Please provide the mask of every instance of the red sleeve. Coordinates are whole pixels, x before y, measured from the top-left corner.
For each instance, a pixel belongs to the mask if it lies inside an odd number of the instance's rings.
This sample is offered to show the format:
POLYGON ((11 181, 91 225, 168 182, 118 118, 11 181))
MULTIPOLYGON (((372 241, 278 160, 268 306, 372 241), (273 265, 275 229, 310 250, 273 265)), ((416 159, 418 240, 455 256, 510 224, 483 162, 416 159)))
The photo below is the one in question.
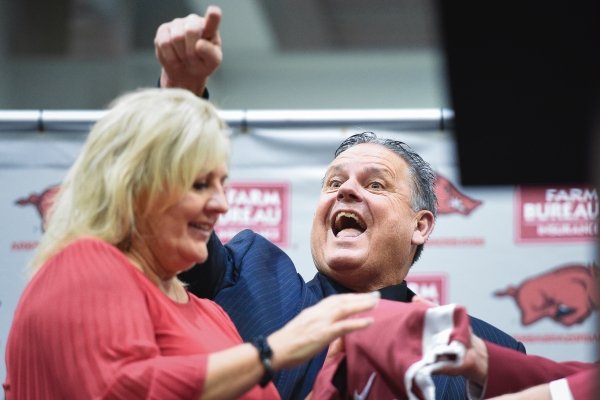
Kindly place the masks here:
MULTIPOLYGON (((144 294, 124 256, 112 246, 97 240, 86 239, 75 242, 60 253, 39 271, 25 291, 16 315, 12 342, 10 350, 12 362, 12 386, 19 385, 14 376, 27 376, 30 384, 41 377, 48 382, 52 392, 63 398, 90 398, 133 399, 144 398, 177 399, 199 397, 203 387, 207 365, 206 355, 175 356, 161 356, 155 341, 155 335, 144 294)), ((40 381, 38 395, 44 385, 40 381)))
POLYGON ((529 387, 559 379, 594 367, 597 364, 578 362, 557 362, 538 356, 521 353, 486 341, 489 358, 488 380, 485 394, 486 398, 523 390, 529 387))
POLYGON ((591 368, 567 377, 567 382, 574 400, 598 399, 600 395, 600 387, 598 383, 600 378, 600 366, 595 363, 595 368, 591 368))

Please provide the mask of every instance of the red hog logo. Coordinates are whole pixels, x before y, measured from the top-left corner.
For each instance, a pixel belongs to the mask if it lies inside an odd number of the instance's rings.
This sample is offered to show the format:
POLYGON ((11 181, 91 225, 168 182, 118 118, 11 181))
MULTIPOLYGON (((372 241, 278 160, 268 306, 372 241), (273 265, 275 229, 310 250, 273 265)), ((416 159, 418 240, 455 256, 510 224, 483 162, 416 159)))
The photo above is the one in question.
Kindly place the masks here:
POLYGON ((598 310, 600 303, 600 297, 598 291, 599 274, 597 265, 585 266, 577 264, 571 264, 525 280, 517 287, 511 286, 504 290, 495 291, 494 295, 498 297, 507 296, 513 297, 521 311, 521 321, 523 325, 529 325, 543 318, 548 317, 563 325, 568 326, 581 323, 588 318, 593 310, 598 310))
POLYGON ((441 175, 437 174, 435 186, 436 188, 436 193, 438 201, 438 211, 439 215, 456 213, 464 215, 468 215, 477 207, 482 204, 482 202, 471 198, 462 193, 446 178, 441 175))
POLYGON ((21 206, 29 205, 33 205, 37 210, 42 221, 42 229, 43 231, 46 225, 46 221, 47 213, 57 193, 60 188, 60 185, 53 185, 44 190, 41 194, 33 193, 27 197, 16 200, 15 203, 21 206))

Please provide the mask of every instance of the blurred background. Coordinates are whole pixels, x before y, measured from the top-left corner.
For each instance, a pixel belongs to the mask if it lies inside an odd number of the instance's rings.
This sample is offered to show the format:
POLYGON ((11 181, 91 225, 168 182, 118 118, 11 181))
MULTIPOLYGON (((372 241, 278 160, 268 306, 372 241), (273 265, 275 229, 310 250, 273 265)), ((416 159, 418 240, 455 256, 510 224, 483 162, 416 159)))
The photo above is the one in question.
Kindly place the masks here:
POLYGON ((224 62, 210 83, 211 97, 220 107, 229 109, 398 108, 422 108, 448 106, 433 0, 319 0, 288 1, 264 0, 75 0, 0 0, 0 108, 11 109, 89 109, 100 108, 122 91, 155 84, 160 69, 154 58, 153 43, 154 34, 160 23, 192 13, 202 14, 209 4, 219 5, 223 11, 221 33, 223 40, 224 62))
MULTIPOLYGON (((439 175, 445 205, 423 258, 409 276, 413 289, 435 301, 466 303, 471 313, 492 323, 526 343, 529 352, 561 360, 597 360, 599 301, 593 286, 598 282, 596 245, 599 203, 593 163, 597 163, 598 145, 592 140, 600 79, 600 2, 593 0, 569 3, 524 1, 498 3, 436 0, 67 0, 0 0, 0 110, 100 110, 120 93, 140 87, 155 86, 160 73, 152 43, 159 24, 192 13, 203 14, 208 4, 221 6, 224 62, 209 82, 210 98, 222 110, 454 109, 454 130, 436 126, 431 132, 398 130, 382 133, 407 142, 427 159, 439 175), (544 294, 552 287, 557 312, 533 323, 522 320, 524 306, 505 294, 538 282, 544 294), (586 285, 571 289, 572 280, 551 282, 551 276, 574 270, 586 275, 586 285), (554 220, 544 213, 563 209, 554 220), (574 314, 583 316, 573 323, 567 317, 574 314)), ((305 280, 315 274, 307 243, 309 225, 323 172, 340 140, 354 131, 342 126, 324 130, 310 128, 300 132, 281 125, 274 129, 250 129, 234 139, 235 189, 281 195, 280 219, 272 227, 280 246, 293 258, 305 280)), ((13 310, 25 281, 22 270, 41 234, 43 196, 57 184, 76 156, 85 132, 12 132, 9 127, 0 137, 0 219, 5 227, 0 234, 0 361, 13 310)), ((227 217, 221 234, 246 227, 227 217)), ((230 201, 233 209, 266 211, 257 206, 230 201)), ((4 372, 0 362, 0 381, 4 372)))

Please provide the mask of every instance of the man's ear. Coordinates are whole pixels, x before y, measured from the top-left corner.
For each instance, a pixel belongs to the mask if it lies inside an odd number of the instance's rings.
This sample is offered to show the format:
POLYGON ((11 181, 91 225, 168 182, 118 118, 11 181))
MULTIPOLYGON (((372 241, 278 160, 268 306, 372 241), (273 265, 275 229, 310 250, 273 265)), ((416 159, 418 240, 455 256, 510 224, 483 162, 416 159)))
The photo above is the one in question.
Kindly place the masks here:
POLYGON ((431 211, 425 210, 421 210, 416 214, 415 219, 415 228, 413 232, 412 240, 412 244, 417 245, 424 244, 427 240, 433 229, 435 223, 435 219, 431 211))

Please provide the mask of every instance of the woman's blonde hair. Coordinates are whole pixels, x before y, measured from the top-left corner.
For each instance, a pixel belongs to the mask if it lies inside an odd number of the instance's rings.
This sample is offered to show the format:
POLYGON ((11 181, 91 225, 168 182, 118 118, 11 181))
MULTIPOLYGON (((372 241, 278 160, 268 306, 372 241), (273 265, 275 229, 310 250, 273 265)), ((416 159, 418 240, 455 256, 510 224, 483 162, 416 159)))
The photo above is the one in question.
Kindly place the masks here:
POLYGON ((136 218, 143 218, 149 210, 168 206, 191 188, 198 175, 209 172, 229 158, 229 146, 225 123, 211 104, 182 89, 141 89, 121 96, 114 101, 107 112, 93 127, 76 161, 69 171, 50 211, 46 229, 31 264, 33 274, 45 261, 74 239, 84 236, 92 236, 106 241, 126 251, 135 232, 136 218))

